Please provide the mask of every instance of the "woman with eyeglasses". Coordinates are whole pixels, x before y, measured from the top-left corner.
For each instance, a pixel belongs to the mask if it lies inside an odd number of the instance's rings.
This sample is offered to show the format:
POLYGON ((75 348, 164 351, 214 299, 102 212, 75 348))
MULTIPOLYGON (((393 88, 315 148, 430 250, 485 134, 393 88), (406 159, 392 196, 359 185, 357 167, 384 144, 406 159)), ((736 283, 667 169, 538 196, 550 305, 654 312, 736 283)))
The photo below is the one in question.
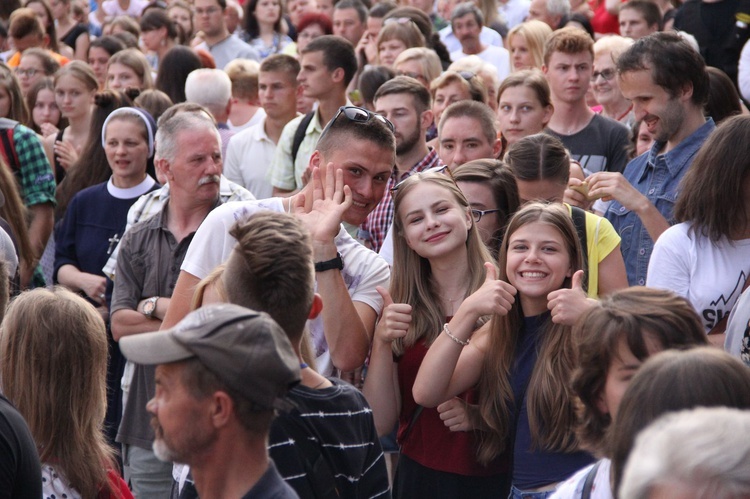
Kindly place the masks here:
POLYGON ((457 425, 456 414, 463 415, 465 403, 476 403, 477 393, 473 388, 434 408, 423 408, 414 401, 412 389, 419 368, 430 346, 444 332, 444 325, 462 308, 471 309, 484 318, 491 313, 495 295, 509 292, 507 283, 487 279, 490 269, 494 272, 493 258, 482 242, 467 199, 452 179, 444 173, 432 171, 414 174, 396 186, 394 193, 394 258, 390 291, 378 287, 386 307, 376 328, 364 392, 373 410, 376 426, 381 435, 388 434, 398 422, 397 438, 401 451, 393 486, 393 497, 398 498, 453 498, 457 497, 488 498, 504 497, 508 489, 508 463, 506 453, 482 466, 477 460, 478 436, 457 425))
POLYGON ((595 99, 600 106, 602 115, 631 127, 635 119, 632 103, 621 94, 616 73, 616 58, 633 44, 633 39, 613 35, 602 38, 594 44, 594 57, 593 72, 591 80, 591 86, 595 99))
POLYGON ((61 65, 45 50, 37 47, 26 49, 21 56, 19 64, 15 69, 15 73, 18 79, 23 96, 26 96, 33 86, 46 77, 54 75, 59 69, 61 65))
POLYGON ((482 240, 495 258, 497 258, 507 222, 519 207, 518 191, 515 180, 511 171, 502 161, 491 159, 480 159, 461 164, 452 171, 453 178, 470 203, 472 215, 482 240))

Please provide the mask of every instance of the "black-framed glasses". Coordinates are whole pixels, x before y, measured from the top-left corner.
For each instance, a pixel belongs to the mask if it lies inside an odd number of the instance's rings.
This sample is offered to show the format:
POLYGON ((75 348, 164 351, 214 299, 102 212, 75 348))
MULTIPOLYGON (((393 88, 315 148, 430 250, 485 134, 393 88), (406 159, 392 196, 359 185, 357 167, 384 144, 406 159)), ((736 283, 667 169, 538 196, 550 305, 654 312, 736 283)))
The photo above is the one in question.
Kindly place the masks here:
POLYGON ((350 121, 354 122, 365 123, 371 119, 375 119, 385 124, 389 128, 392 133, 395 133, 395 127, 388 119, 381 115, 370 111, 366 109, 355 106, 341 106, 338 112, 327 124, 321 133, 319 140, 321 140, 323 137, 342 114, 350 121))
MULTIPOLYGON (((455 183, 455 180, 451 171, 446 164, 445 165, 433 167, 417 173, 419 174, 424 173, 442 173, 447 172, 447 176, 455 183)), ((399 182, 393 187, 389 191, 393 192, 397 191, 402 184, 411 177, 407 177, 399 182)))
POLYGON ((480 222, 483 216, 487 214, 495 213, 500 211, 499 209, 481 210, 475 209, 471 209, 471 211, 473 218, 476 223, 480 222))
POLYGON ((591 78, 591 82, 595 82, 600 75, 606 82, 612 80, 616 73, 616 70, 612 68, 608 68, 601 71, 597 71, 593 72, 591 78))

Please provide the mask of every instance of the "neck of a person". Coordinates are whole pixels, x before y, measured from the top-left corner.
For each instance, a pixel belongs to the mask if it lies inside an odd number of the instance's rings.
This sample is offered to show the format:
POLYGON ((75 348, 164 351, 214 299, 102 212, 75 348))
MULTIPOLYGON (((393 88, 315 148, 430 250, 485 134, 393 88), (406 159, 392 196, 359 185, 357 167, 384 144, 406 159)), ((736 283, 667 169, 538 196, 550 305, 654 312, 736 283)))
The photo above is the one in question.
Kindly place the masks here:
POLYGON ((572 102, 559 101, 553 97, 554 113, 548 125, 549 128, 561 135, 571 135, 580 131, 588 125, 595 113, 586 105, 585 98, 572 102))
POLYGON ((163 60, 167 52, 175 46, 175 41, 167 37, 164 39, 164 43, 159 45, 158 49, 156 51, 159 62, 163 60))
POLYGON ((469 271, 468 258, 466 246, 462 245, 454 251, 441 257, 434 257, 429 260, 432 278, 440 295, 446 300, 455 300, 463 297, 467 290, 469 271))
POLYGON ((273 24, 259 23, 259 37, 265 41, 271 41, 276 32, 273 24))
POLYGON ((294 346, 294 348, 300 363, 301 371, 300 384, 308 388, 315 389, 322 389, 327 388, 333 385, 328 379, 317 372, 306 364, 300 353, 301 347, 301 342, 306 340, 300 340, 300 344, 294 346))
POLYGON ((228 119, 231 121, 233 126, 242 126, 252 119, 259 108, 259 106, 252 104, 248 100, 232 97, 232 104, 228 119))
POLYGON ((628 100, 623 98, 622 99, 618 99, 613 102, 602 104, 603 114, 608 117, 614 120, 618 121, 624 117, 629 112, 632 107, 632 103, 628 100))
POLYGON ((269 464, 265 438, 248 438, 245 430, 239 428, 230 435, 225 435, 223 431, 217 438, 218 440, 199 456, 191 456, 191 471, 197 491, 202 499, 220 499, 229 497, 238 498, 243 497, 260 479, 268 468, 269 464))
POLYGON ((145 170, 143 175, 139 177, 130 176, 124 177, 112 175, 112 184, 116 187, 120 189, 127 189, 135 187, 139 185, 143 182, 146 177, 145 170))
POLYGON ((91 112, 85 113, 80 116, 73 118, 74 117, 69 118, 68 131, 68 138, 76 147, 80 147, 82 149, 89 135, 91 127, 91 112))
POLYGON ((287 123, 296 117, 296 111, 291 109, 291 112, 285 115, 279 116, 272 116, 267 113, 264 125, 264 130, 267 136, 277 145, 283 129, 287 123))
POLYGON ((666 153, 670 151, 676 147, 699 128, 705 124, 706 120, 702 109, 690 103, 687 108, 680 126, 677 132, 668 139, 665 146, 661 152, 666 153))
POLYGON ((120 7, 124 10, 127 10, 129 7, 131 2, 129 1, 131 0, 118 0, 118 3, 120 7))
POLYGON ((203 38, 207 45, 212 46, 224 40, 230 36, 226 26, 222 26, 216 33, 212 35, 204 34, 203 38))
POLYGON ((334 91, 332 91, 327 95, 318 99, 319 104, 318 109, 320 120, 320 126, 323 127, 337 114, 340 107, 347 105, 345 90, 344 88, 338 88, 334 91))
POLYGON ((196 231, 205 218, 211 210, 215 203, 216 199, 206 201, 204 200, 198 200, 182 192, 174 192, 177 190, 172 188, 170 190, 169 202, 166 206, 167 212, 167 225, 174 238, 179 242, 191 233, 196 231))
POLYGON ((425 158, 430 152, 424 139, 424 133, 420 131, 420 139, 418 143, 408 151, 396 156, 396 167, 399 175, 409 171, 414 166, 425 158))
POLYGON ((478 37, 477 39, 473 39, 462 42, 462 49, 464 54, 471 55, 475 55, 480 53, 486 50, 487 46, 483 45, 478 37))

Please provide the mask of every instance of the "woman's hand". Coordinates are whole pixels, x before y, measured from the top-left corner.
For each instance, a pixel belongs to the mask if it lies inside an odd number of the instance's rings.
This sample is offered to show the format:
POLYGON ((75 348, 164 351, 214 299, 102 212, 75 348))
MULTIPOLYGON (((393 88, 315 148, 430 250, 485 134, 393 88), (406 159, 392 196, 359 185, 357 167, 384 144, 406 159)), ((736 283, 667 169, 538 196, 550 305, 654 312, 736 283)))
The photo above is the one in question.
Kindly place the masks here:
POLYGON ((388 291, 379 286, 376 289, 383 299, 384 303, 383 313, 375 331, 375 339, 384 343, 390 343, 398 338, 402 338, 407 334, 412 318, 411 313, 412 309, 411 305, 400 303, 394 303, 388 291))
POLYGON ((51 123, 42 123, 40 126, 41 135, 46 138, 47 137, 51 135, 56 135, 59 131, 58 127, 57 127, 51 123))
POLYGON ((81 278, 80 287, 87 296, 100 305, 106 305, 105 293, 106 289, 106 279, 105 277, 87 273, 82 273, 81 278))
POLYGON ((463 400, 457 397, 455 397, 437 406, 437 410, 441 419, 446 427, 451 431, 470 431, 474 429, 469 412, 468 404, 463 400))
POLYGON ((79 151, 71 143, 63 141, 56 141, 54 145, 54 155, 60 163, 62 167, 66 170, 73 164, 75 163, 79 156, 79 151))
POLYGON ((505 315, 510 311, 515 300, 516 290, 512 285, 502 280, 497 280, 497 270, 493 264, 485 261, 486 277, 484 284, 476 291, 464 300, 460 307, 472 312, 476 319, 483 316, 492 314, 505 315))
POLYGON ((563 324, 570 326, 574 325, 580 316, 598 303, 596 300, 587 297, 582 285, 583 284, 584 270, 579 270, 573 275, 571 288, 559 289, 548 294, 548 308, 551 312, 551 319, 553 323, 563 324))

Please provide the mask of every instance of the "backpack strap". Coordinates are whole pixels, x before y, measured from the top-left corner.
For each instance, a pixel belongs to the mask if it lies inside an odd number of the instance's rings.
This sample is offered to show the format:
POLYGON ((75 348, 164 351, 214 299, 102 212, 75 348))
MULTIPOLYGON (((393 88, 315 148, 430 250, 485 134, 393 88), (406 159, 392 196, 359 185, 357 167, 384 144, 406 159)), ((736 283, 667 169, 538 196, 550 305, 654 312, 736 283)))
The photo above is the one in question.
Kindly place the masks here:
POLYGON ((571 216, 581 244, 582 256, 582 268, 584 271, 583 286, 583 290, 587 292, 588 288, 589 269, 588 264, 588 249, 586 223, 586 212, 580 208, 571 205, 571 216))
POLYGON ((581 499, 590 499, 593 488, 594 482, 600 466, 602 462, 598 460, 589 471, 586 475, 582 490, 581 499))
POLYGON ((294 164, 300 147, 305 137, 307 128, 311 122, 314 116, 315 110, 314 110, 306 114, 299 124, 295 132, 293 140, 291 152, 292 160, 292 164, 294 164))

